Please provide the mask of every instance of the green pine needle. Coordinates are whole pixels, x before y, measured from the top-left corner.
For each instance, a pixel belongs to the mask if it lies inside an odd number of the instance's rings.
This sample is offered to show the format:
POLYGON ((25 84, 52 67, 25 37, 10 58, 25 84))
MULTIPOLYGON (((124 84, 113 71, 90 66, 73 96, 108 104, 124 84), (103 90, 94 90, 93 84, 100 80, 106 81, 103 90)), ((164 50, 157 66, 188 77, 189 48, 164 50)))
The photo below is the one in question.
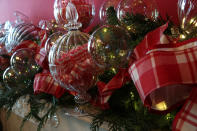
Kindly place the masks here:
MULTIPOLYGON (((171 126, 175 115, 178 110, 173 112, 166 115, 161 115, 151 114, 142 104, 136 88, 131 80, 121 88, 115 91, 110 98, 109 103, 110 109, 100 111, 100 113, 92 115, 93 119, 90 127, 92 131, 98 131, 100 127, 104 124, 108 124, 109 131, 145 131, 158 130, 171 130, 171 126)), ((19 88, 5 89, 4 94, 0 95, 0 108, 6 108, 9 115, 14 105, 17 101, 17 100, 23 96, 28 96, 28 103, 30 106, 30 110, 28 114, 24 118, 21 125, 21 131, 26 121, 30 119, 34 119, 38 122, 38 126, 37 130, 40 131, 44 126, 48 119, 54 115, 58 107, 63 107, 65 106, 69 108, 75 107, 74 97, 66 92, 61 98, 58 99, 51 95, 46 94, 42 93, 37 95, 34 94, 33 87, 33 79, 26 82, 27 88, 19 88), (44 110, 46 110, 44 115, 40 116, 38 114, 44 110), (51 105, 47 108, 46 107, 47 105, 51 105)), ((120 22, 116 16, 116 12, 112 6, 107 11, 107 23, 113 25, 120 26, 129 32, 132 40, 129 44, 131 49, 137 46, 147 33, 157 28, 165 23, 167 21, 160 20, 156 21, 152 21, 139 14, 135 15, 131 14, 127 14, 125 18, 120 22)), ((116 72, 110 71, 106 71, 103 75, 99 76, 99 80, 106 83, 110 81, 114 76, 116 72)), ((97 87, 93 87, 89 92, 91 96, 95 97, 98 93, 97 87)), ((169 26, 165 33, 171 35, 170 29, 174 24, 169 24, 169 26)), ((0 79, 1 84, 3 85, 2 79, 0 79)), ((39 43, 38 39, 36 42, 39 43)))

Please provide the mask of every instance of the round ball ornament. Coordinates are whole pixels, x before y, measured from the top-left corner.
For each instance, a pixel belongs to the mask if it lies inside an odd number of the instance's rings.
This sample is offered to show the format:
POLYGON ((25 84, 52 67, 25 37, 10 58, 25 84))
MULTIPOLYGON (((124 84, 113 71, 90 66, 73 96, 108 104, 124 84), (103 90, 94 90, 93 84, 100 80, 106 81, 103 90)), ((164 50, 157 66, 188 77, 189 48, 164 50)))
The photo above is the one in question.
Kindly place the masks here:
POLYGON ((30 49, 26 48, 22 48, 22 49, 17 50, 12 56, 10 60, 10 64, 12 68, 13 69, 20 74, 22 74, 26 77, 30 78, 34 76, 35 74, 39 72, 40 68, 37 64, 34 59, 35 53, 30 49))
POLYGON ((129 61, 129 56, 132 49, 129 48, 130 37, 127 31, 124 30, 124 29, 117 26, 115 26, 105 25, 96 30, 92 35, 88 43, 88 50, 97 65, 98 66, 102 68, 108 69, 113 68, 117 69, 122 68, 127 66, 129 61))
POLYGON ((155 0, 123 0, 119 3, 117 11, 117 16, 119 20, 120 20, 124 19, 127 15, 128 13, 131 14, 140 14, 145 16, 150 19, 154 21, 158 19, 159 15, 159 13, 157 5, 155 0))
POLYGON ((13 49, 23 41, 26 40, 31 39, 29 40, 33 40, 37 39, 38 35, 38 28, 32 24, 25 23, 21 23, 10 29, 8 36, 7 41, 5 44, 5 46, 8 52, 11 52, 12 50, 13 49))
POLYGON ((77 10, 79 14, 79 23, 80 21, 83 25, 82 29, 83 28, 84 29, 88 27, 92 21, 95 14, 95 12, 94 1, 92 0, 55 0, 54 5, 54 16, 58 24, 63 25, 69 22, 67 21, 66 16, 66 8, 69 2, 71 2, 75 5, 77 10))
POLYGON ((26 79, 27 78, 23 76, 20 72, 16 72, 13 68, 9 67, 4 71, 3 76, 3 81, 6 87, 7 88, 9 89, 18 87, 21 88, 26 86, 24 83, 24 82, 26 79))
POLYGON ((101 22, 106 23, 107 15, 107 10, 111 7, 113 7, 116 11, 117 9, 117 7, 120 1, 121 0, 106 0, 108 1, 103 1, 103 3, 99 11, 99 17, 101 22))
POLYGON ((197 36, 197 30, 196 32, 197 28, 197 0, 178 0, 178 16, 180 24, 181 27, 185 34, 190 35, 190 34, 196 36, 197 36))
POLYGON ((88 91, 95 83, 95 77, 94 75, 95 71, 93 70, 94 66, 94 64, 92 64, 91 56, 89 54, 87 50, 87 45, 89 37, 89 35, 78 30, 81 26, 81 23, 77 22, 78 18, 78 14, 75 5, 70 2, 67 4, 66 11, 66 19, 68 20, 68 24, 64 25, 69 29, 68 33, 59 38, 52 47, 49 53, 49 65, 50 71, 54 79, 63 87, 71 91, 74 91, 78 93, 78 96, 76 96, 76 100, 82 100, 87 101, 91 98, 90 97, 87 93, 87 89, 88 91))

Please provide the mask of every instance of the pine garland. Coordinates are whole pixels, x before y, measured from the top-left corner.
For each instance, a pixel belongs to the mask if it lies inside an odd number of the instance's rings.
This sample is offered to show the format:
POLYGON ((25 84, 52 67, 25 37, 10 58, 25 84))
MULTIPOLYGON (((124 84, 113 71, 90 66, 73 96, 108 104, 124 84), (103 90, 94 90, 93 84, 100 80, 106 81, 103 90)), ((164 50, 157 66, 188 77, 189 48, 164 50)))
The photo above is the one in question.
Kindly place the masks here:
POLYGON ((107 123, 109 128, 109 131, 132 131, 132 130, 136 131, 140 131, 147 130, 147 131, 155 129, 166 130, 170 130, 171 128, 172 121, 174 118, 175 113, 170 113, 166 115, 157 114, 153 114, 148 111, 143 105, 139 97, 136 89, 132 82, 128 83, 120 89, 114 92, 112 96, 109 101, 110 106, 111 108, 107 110, 103 111, 99 114, 95 115, 93 121, 91 125, 91 129, 92 131, 96 131, 103 125, 101 124, 107 123))
MULTIPOLYGON (((97 114, 92 114, 93 120, 90 127, 92 131, 98 131, 100 127, 104 124, 108 124, 109 131, 140 131, 147 130, 145 131, 158 130, 171 130, 172 122, 177 111, 172 112, 165 115, 157 114, 153 114, 148 111, 143 105, 141 101, 137 91, 132 81, 130 81, 121 88, 115 91, 111 97, 109 101, 110 109, 106 110, 102 110, 97 114)), ((34 96, 33 87, 33 79, 26 82, 28 83, 26 88, 19 88, 5 89, 3 94, 0 97, 0 108, 6 108, 9 115, 14 105, 19 98, 23 96, 28 96, 28 103, 30 106, 30 112, 25 116, 20 129, 22 130, 22 128, 27 120, 31 119, 35 119, 39 123, 38 127, 38 131, 42 128, 48 119, 56 112, 58 107, 75 107, 74 97, 66 92, 61 98, 58 99, 53 96, 46 94, 42 93, 34 96), (51 105, 47 109, 45 114, 39 117, 39 112, 45 110, 47 105, 51 105)), ((136 15, 128 14, 126 16, 121 22, 117 19, 115 10, 111 6, 107 11, 107 23, 113 25, 117 25, 121 26, 130 33, 132 40, 130 44, 131 48, 134 48, 144 37, 147 33, 151 31, 164 24, 167 21, 160 20, 156 21, 152 21, 139 14, 136 15)), ((99 80, 105 82, 109 82, 114 75, 117 73, 112 70, 108 70, 103 75, 99 76, 99 80)), ((94 98, 98 92, 97 87, 93 87, 89 92, 94 98)), ((172 36, 170 29, 174 26, 171 23, 169 27, 165 33, 172 36)), ((3 81, 0 79, 1 84, 3 85, 3 81)))

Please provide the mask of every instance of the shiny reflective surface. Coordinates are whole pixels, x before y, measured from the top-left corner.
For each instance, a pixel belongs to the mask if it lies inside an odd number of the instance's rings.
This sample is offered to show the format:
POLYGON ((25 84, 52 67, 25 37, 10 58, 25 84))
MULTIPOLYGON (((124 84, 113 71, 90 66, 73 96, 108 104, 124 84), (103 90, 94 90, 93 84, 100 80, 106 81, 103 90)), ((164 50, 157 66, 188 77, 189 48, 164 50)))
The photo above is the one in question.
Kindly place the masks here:
POLYGON ((115 10, 117 10, 117 7, 120 1, 121 0, 106 0, 108 1, 103 1, 103 3, 99 11, 99 17, 101 22, 106 23, 107 13, 107 9, 110 7, 114 7, 115 10))
POLYGON ((196 32, 197 28, 197 0, 178 0, 178 8, 177 6, 178 11, 178 15, 181 27, 184 31, 184 33, 189 34, 193 34, 191 35, 197 36, 197 30, 196 32))
POLYGON ((153 20, 153 21, 158 19, 159 15, 159 13, 157 5, 155 0, 146 0, 148 1, 142 0, 123 0, 119 3, 117 13, 117 17, 121 20, 128 14, 126 13, 132 14, 130 13, 135 14, 139 14, 143 15, 152 20, 153 20))
POLYGON ((58 39, 62 37, 64 33, 65 34, 67 32, 59 31, 57 32, 56 32, 49 36, 45 44, 45 50, 48 54, 50 50, 53 45, 54 45, 57 40, 58 39))
POLYGON ((32 24, 22 23, 23 24, 18 24, 17 26, 10 28, 8 36, 8 39, 5 45, 8 52, 11 52, 13 48, 14 48, 18 45, 23 41, 29 39, 33 40, 34 38, 35 40, 38 35, 38 31, 36 27, 32 24))
POLYGON ((165 87, 159 88, 152 92, 149 96, 150 99, 145 102, 146 104, 146 102, 150 104, 152 109, 160 111, 165 111, 171 108, 176 104, 181 104, 181 102, 182 102, 188 98, 191 92, 193 87, 189 85, 170 85, 165 87), (178 94, 177 92, 178 90, 178 94))
POLYGON ((9 67, 4 71, 3 76, 3 81, 7 89, 8 87, 9 89, 18 87, 23 88, 27 85, 24 84, 24 76, 18 72, 17 72, 13 69, 10 67, 9 67))
MULTIPOLYGON (((79 23, 80 21, 83 25, 83 29, 87 28, 92 21, 94 16, 95 16, 95 12, 94 1, 92 0, 70 0, 70 3, 71 2, 75 5, 77 10, 79 14, 79 23)), ((66 18, 66 9, 67 3, 68 5, 69 0, 55 0, 54 5, 54 16, 57 22, 58 23, 63 26, 68 23, 67 19, 66 18)))
POLYGON ((34 59, 35 54, 32 50, 25 48, 22 49, 20 49, 15 52, 12 56, 10 60, 10 64, 13 69, 17 72, 19 73, 17 74, 22 74, 26 77, 33 77, 40 69, 39 64, 38 66, 34 59))
POLYGON ((103 26, 98 29, 92 34, 90 39, 88 43, 88 50, 96 63, 99 67, 108 69, 113 68, 117 69, 122 68, 127 66, 129 58, 130 53, 132 50, 133 49, 129 49, 129 41, 131 40, 129 34, 123 29, 119 27, 115 26, 103 26))
POLYGON ((94 66, 92 62, 91 57, 88 52, 87 49, 87 45, 89 37, 89 35, 78 30, 76 29, 80 28, 81 24, 77 21, 78 17, 78 13, 74 4, 70 2, 67 6, 66 9, 67 13, 66 17, 69 22, 64 26, 68 28, 69 32, 58 39, 57 40, 50 50, 48 59, 49 61, 49 65, 50 71, 54 79, 63 87, 71 91, 77 92, 78 94, 76 98, 76 100, 78 99, 88 101, 91 97, 87 94, 87 90, 91 88, 95 83, 96 78, 94 75, 95 70, 93 70, 94 66))

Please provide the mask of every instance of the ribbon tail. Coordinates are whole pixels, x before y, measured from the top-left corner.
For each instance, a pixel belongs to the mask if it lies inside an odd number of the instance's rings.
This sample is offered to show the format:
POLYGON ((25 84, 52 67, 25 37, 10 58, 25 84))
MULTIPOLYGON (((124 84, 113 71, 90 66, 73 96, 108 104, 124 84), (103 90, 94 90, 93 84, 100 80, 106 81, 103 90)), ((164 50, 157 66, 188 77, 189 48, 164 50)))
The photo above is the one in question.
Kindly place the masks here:
POLYGON ((42 67, 43 68, 49 70, 49 68, 48 64, 49 66, 48 62, 48 58, 46 50, 43 48, 39 48, 37 51, 36 56, 35 54, 35 59, 36 63, 42 67))
POLYGON ((171 130, 176 131, 180 131, 197 130, 197 88, 194 88, 192 91, 192 92, 189 98, 184 105, 179 113, 178 112, 173 122, 173 129, 171 130))
POLYGON ((196 56, 197 52, 197 45, 196 47, 197 40, 196 38, 192 39, 182 42, 176 44, 168 42, 167 43, 163 42, 163 38, 164 34, 163 33, 168 26, 168 23, 164 25, 147 34, 144 39, 134 50, 136 61, 130 66, 129 71, 131 77, 134 83, 145 106, 154 111, 166 112, 176 107, 182 103, 190 95, 192 88, 196 85, 197 81, 197 77, 196 73, 197 69, 197 60, 196 56))
POLYGON ((128 69, 120 69, 120 71, 113 77, 110 82, 106 84, 102 82, 98 82, 97 84, 99 93, 99 97, 96 103, 98 104, 96 105, 101 105, 99 106, 105 109, 109 107, 108 103, 107 103, 111 96, 114 91, 122 87, 122 85, 123 85, 129 80, 127 76, 128 76, 128 69))
POLYGON ((65 89, 59 86, 57 82, 55 82, 51 75, 48 73, 39 73, 41 74, 37 74, 35 77, 34 82, 34 93, 37 94, 42 92, 53 95, 57 98, 59 98, 65 93, 65 89))

